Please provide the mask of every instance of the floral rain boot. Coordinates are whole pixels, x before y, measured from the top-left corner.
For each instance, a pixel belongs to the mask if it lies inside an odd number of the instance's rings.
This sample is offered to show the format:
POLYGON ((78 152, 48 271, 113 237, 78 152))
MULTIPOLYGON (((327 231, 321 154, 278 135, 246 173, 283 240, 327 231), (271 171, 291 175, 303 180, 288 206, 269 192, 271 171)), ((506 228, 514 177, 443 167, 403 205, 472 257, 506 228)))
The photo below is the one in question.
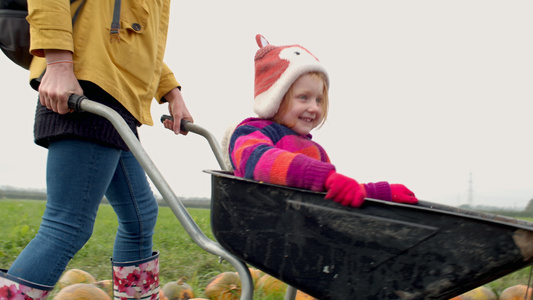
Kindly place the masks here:
POLYGON ((114 299, 121 299, 119 300, 132 299, 159 300, 159 253, 155 251, 151 257, 139 261, 125 262, 118 262, 112 261, 114 294, 114 299))
POLYGON ((45 300, 48 296, 49 292, 53 289, 53 286, 47 286, 29 282, 17 277, 7 274, 7 270, 0 269, 0 300, 45 300))

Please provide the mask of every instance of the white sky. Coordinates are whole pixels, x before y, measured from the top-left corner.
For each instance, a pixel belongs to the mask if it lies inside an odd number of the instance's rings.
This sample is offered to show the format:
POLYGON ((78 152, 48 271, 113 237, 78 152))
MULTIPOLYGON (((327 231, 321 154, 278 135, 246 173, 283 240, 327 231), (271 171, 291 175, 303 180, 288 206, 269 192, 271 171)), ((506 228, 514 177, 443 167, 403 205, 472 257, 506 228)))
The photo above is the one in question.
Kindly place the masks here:
MULTIPOLYGON (((274 45, 299 44, 313 52, 329 70, 331 81, 329 118, 324 127, 314 132, 314 139, 324 146, 339 171, 362 182, 385 180, 406 185, 421 199, 452 205, 468 203, 469 178, 472 173, 474 204, 508 207, 524 207, 533 197, 533 38, 533 1, 335 1, 296 0, 286 1, 173 1, 166 61, 182 85, 184 96, 197 124, 209 129, 220 141, 226 127, 252 115, 253 89, 253 57, 257 49, 255 34, 261 33, 274 45)), ((0 123, 3 135, 0 160, 0 185, 36 188, 44 188, 46 150, 34 145, 32 132, 36 95, 27 83, 28 73, 0 55, 0 87, 3 92, 0 123)), ((140 132, 145 149, 178 196, 210 196, 210 177, 202 169, 219 169, 206 141, 197 135, 175 136, 157 121, 167 108, 154 103, 153 116, 157 123, 153 127, 143 126, 140 132)))

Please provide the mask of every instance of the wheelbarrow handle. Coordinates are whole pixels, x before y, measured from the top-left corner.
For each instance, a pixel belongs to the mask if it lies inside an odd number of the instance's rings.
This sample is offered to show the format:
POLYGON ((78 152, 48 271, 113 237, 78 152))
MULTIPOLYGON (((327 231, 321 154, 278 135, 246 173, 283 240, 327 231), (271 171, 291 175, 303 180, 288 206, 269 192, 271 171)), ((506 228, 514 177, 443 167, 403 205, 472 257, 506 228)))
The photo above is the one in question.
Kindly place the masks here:
POLYGON ((82 95, 71 94, 69 97, 68 102, 68 107, 75 110, 76 111, 80 112, 84 110, 81 107, 81 102, 86 99, 88 99, 86 96, 82 95))
MULTIPOLYGON (((190 131, 189 125, 188 124, 192 122, 182 119, 181 118, 180 125, 181 130, 187 133, 190 131)), ((172 116, 168 115, 162 115, 160 120, 161 120, 162 124, 165 120, 169 120, 174 121, 174 119, 172 116)))
MULTIPOLYGON (((82 95, 73 95, 69 97, 68 104, 69 108, 79 111, 83 111, 101 116, 109 120, 121 136, 126 144, 139 162, 152 182, 160 192, 164 199, 187 233, 198 246, 209 253, 220 256, 230 263, 238 272, 242 281, 242 291, 240 300, 253 300, 253 283, 250 272, 246 264, 235 256, 224 249, 221 245, 207 237, 197 225, 183 204, 178 198, 150 158, 138 140, 122 117, 114 110, 100 103, 93 101, 82 95)), ((190 132, 195 132, 199 126, 190 123, 191 127, 195 129, 190 132)))
MULTIPOLYGON (((208 142, 215 157, 221 169, 227 171, 231 171, 224 161, 224 155, 221 150, 220 145, 213 134, 204 128, 189 121, 182 119, 180 123, 181 129, 187 132, 192 132, 199 135, 204 137, 208 142)), ((174 120, 172 116, 167 115, 163 115, 161 118, 161 122, 164 122, 166 120, 174 120)))

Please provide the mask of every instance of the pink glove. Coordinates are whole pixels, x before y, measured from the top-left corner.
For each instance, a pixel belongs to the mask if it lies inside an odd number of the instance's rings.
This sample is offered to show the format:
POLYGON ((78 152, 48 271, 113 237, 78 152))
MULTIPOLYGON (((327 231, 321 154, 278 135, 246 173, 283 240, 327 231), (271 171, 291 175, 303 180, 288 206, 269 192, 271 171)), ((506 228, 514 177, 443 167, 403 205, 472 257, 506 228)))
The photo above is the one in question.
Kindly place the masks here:
POLYGON ((413 204, 417 204, 419 200, 415 197, 414 193, 404 186, 405 185, 399 184, 390 184, 391 191, 392 195, 392 202, 401 203, 413 204))
POLYGON ((326 180, 325 185, 326 191, 327 189, 326 199, 332 199, 336 202, 346 206, 358 207, 362 205, 366 196, 366 192, 364 186, 360 184, 355 180, 353 179, 335 172, 336 171, 331 171, 326 180))

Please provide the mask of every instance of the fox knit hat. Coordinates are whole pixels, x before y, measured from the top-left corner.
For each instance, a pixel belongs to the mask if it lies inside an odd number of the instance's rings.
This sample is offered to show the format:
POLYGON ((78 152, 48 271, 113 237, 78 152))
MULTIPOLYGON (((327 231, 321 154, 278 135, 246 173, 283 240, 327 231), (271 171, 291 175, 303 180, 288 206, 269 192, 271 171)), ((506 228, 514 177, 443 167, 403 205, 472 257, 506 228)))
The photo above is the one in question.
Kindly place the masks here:
POLYGON ((329 88, 329 79, 327 71, 314 55, 306 49, 300 45, 274 46, 270 44, 263 36, 258 34, 255 39, 260 49, 256 52, 255 59, 255 78, 254 111, 259 117, 267 119, 272 118, 277 112, 284 96, 292 85, 300 76, 310 72, 319 72, 324 74, 326 78, 326 84, 329 88))

